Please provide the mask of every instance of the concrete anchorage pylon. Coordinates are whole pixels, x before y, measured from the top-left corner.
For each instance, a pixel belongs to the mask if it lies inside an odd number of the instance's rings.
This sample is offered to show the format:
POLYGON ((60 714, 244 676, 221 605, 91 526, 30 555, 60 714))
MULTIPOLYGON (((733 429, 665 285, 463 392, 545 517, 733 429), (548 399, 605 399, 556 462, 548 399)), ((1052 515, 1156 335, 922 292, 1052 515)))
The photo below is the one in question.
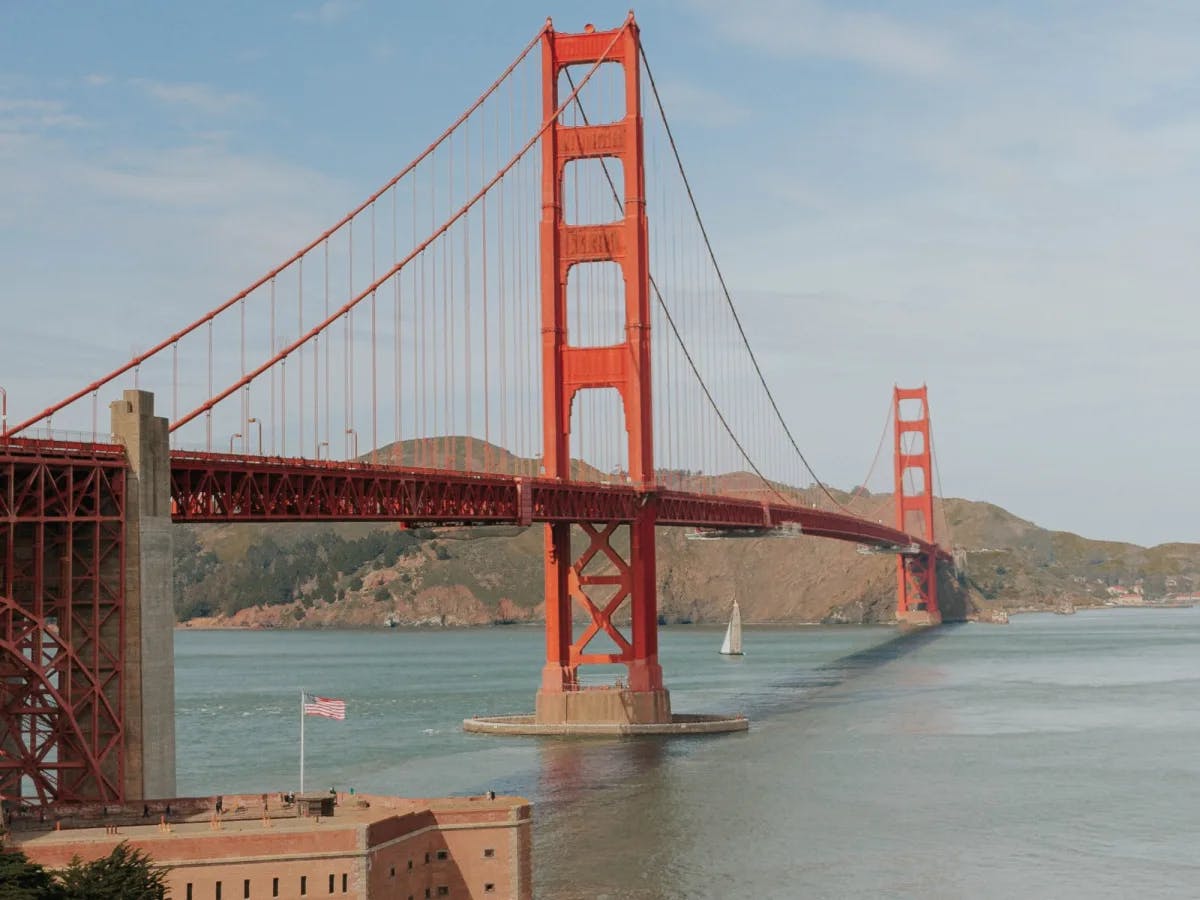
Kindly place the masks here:
POLYGON ((170 491, 169 420, 154 415, 154 395, 147 391, 125 390, 122 399, 111 404, 111 428, 118 441, 124 445, 129 466, 126 507, 125 640, 125 800, 169 798, 176 796, 176 760, 174 675, 173 546, 170 491))

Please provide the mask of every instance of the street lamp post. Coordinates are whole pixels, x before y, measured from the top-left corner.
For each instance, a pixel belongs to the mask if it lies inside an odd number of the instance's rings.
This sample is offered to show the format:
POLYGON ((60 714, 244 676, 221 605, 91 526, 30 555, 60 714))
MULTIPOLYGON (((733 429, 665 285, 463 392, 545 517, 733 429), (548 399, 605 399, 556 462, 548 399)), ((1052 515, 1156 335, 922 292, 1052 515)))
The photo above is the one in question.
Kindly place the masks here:
POLYGON ((327 460, 329 456, 329 441, 321 441, 318 445, 318 452, 317 456, 318 460, 322 460, 322 451, 324 451, 325 457, 327 460))
POLYGON ((230 436, 229 447, 229 451, 231 455, 235 452, 234 449, 234 444, 235 440, 240 439, 244 436, 240 433, 235 433, 230 436))
POLYGON ((358 436, 356 430, 351 427, 347 427, 346 433, 353 449, 351 459, 357 459, 358 455, 358 436))
POLYGON ((262 424, 260 419, 256 417, 251 417, 246 421, 250 424, 254 424, 257 426, 258 454, 261 458, 263 454, 262 431, 262 424))
POLYGON ((0 436, 7 435, 7 391, 2 387, 0 387, 0 436))

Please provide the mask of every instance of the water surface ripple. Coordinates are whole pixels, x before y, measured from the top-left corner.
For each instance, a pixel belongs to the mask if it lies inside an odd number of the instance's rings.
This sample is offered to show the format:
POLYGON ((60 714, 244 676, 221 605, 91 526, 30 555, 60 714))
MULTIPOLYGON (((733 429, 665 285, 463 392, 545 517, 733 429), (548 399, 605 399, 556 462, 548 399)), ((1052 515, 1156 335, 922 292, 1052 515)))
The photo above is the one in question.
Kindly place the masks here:
POLYGON ((300 688, 347 699, 348 721, 307 720, 307 786, 418 795, 495 790, 525 794, 535 802, 536 892, 539 898, 659 900, 735 897, 1200 897, 1200 609, 1114 611, 1016 617, 1009 626, 959 626, 904 635, 882 628, 747 629, 745 658, 718 657, 719 629, 667 628, 661 638, 663 663, 677 711, 746 712, 754 724, 748 734, 694 739, 582 740, 496 738, 462 733, 464 716, 529 710, 539 673, 543 634, 536 628, 406 632, 177 632, 180 793, 295 789, 300 688))

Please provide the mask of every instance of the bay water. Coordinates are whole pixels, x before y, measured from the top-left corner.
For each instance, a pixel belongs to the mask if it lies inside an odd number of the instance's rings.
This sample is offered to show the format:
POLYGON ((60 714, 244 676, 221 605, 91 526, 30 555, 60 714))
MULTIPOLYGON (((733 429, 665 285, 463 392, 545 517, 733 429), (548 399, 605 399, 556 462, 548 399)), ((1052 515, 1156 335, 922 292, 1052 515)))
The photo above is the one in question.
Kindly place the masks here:
POLYGON ((300 689, 347 700, 347 721, 306 720, 306 788, 421 796, 495 791, 526 796, 534 803, 535 887, 538 898, 664 900, 677 898, 940 897, 1200 897, 1200 609, 1153 609, 1018 616, 1008 626, 962 625, 906 634, 884 627, 746 628, 744 658, 719 657, 721 630, 686 626, 661 631, 661 658, 676 712, 744 712, 753 722, 747 734, 667 739, 500 738, 462 733, 463 717, 530 711, 544 653, 540 627, 405 631, 176 631, 179 791, 181 795, 296 790, 299 776, 300 689))

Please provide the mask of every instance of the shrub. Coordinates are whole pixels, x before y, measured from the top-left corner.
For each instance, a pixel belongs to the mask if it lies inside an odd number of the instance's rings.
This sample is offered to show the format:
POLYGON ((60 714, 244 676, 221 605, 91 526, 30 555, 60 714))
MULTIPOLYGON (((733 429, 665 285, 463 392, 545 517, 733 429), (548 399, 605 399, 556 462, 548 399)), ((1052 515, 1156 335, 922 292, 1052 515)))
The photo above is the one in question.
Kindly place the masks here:
POLYGON ((59 877, 66 892, 64 897, 92 900, 162 900, 167 896, 166 879, 168 869, 154 865, 148 854, 130 847, 126 842, 121 842, 108 856, 86 863, 81 862, 77 856, 59 877))

